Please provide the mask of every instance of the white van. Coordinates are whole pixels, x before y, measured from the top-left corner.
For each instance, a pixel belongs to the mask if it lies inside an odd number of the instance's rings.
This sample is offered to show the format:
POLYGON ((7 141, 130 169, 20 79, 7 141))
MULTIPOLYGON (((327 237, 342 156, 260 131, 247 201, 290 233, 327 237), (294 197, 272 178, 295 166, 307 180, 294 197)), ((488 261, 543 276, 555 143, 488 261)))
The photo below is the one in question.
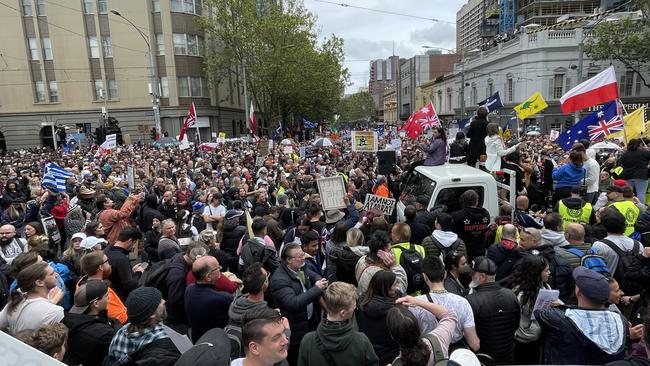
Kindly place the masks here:
POLYGON ((405 205, 415 205, 416 198, 421 195, 430 197, 427 210, 443 205, 447 207, 446 211, 450 213, 462 209, 459 198, 465 191, 471 189, 477 192, 479 196, 479 207, 484 207, 490 214, 492 221, 498 216, 499 208, 499 198, 497 194, 497 182, 491 174, 479 169, 463 164, 447 164, 439 166, 417 166, 402 188, 402 194, 396 205, 398 221, 405 221, 404 212, 405 205))

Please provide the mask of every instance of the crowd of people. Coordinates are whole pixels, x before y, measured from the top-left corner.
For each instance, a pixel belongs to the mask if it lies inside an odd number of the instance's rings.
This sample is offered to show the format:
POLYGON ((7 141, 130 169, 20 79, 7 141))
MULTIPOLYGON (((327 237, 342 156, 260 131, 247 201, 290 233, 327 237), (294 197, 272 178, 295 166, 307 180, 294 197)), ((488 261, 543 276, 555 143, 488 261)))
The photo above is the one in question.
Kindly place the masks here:
MULTIPOLYGON (((589 141, 579 141, 566 153, 544 136, 504 138, 498 125, 489 122, 481 108, 466 133, 459 132, 453 142, 447 140, 448 130, 438 128, 416 141, 404 139, 398 159, 388 174, 380 174, 377 155, 352 152, 349 139, 339 137, 334 146, 319 149, 313 157, 299 157, 297 147, 276 146, 262 156, 259 145, 238 142, 222 144, 211 151, 132 145, 99 157, 83 147, 72 151, 22 150, 1 157, 0 296, 0 331, 68 365, 423 365, 503 365, 511 364, 650 365, 650 320, 646 320, 650 281, 650 214, 645 205, 650 153, 641 140, 632 140, 622 151, 593 151, 589 141), (468 188, 459 196, 461 209, 451 212, 445 207, 430 207, 430 196, 405 197, 400 190, 416 165, 473 164, 482 161, 495 180, 516 179, 517 202, 501 204, 498 218, 489 215, 480 193, 468 188), (316 180, 339 175, 346 184, 345 209, 323 210, 316 180), (405 204, 403 223, 375 209, 363 209, 367 194, 396 198, 405 204), (61 185, 42 180, 48 162, 71 173, 61 185)), ((390 135, 380 141, 380 148, 389 143, 390 135)))

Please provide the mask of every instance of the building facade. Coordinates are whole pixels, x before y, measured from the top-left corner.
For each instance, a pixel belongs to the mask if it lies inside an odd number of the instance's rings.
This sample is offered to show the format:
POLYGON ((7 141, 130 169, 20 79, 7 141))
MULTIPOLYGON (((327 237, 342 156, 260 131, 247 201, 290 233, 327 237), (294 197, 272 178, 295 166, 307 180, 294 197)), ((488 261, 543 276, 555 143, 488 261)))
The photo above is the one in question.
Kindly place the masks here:
POLYGON ((460 54, 480 47, 484 43, 486 39, 490 39, 496 36, 498 31, 498 20, 499 12, 497 0, 470 0, 457 12, 456 19, 456 52, 460 54))
POLYGON ((378 111, 382 109, 383 105, 383 94, 386 87, 391 84, 395 83, 399 76, 400 68, 399 69, 400 61, 399 56, 392 56, 386 59, 381 59, 370 61, 370 77, 368 85, 368 91, 372 94, 375 105, 378 111))
POLYGON ((132 141, 150 141, 150 131, 155 126, 151 92, 158 88, 162 131, 173 137, 179 133, 189 105, 194 102, 197 112, 199 129, 203 140, 211 139, 211 133, 224 132, 230 137, 245 133, 242 82, 235 72, 219 86, 210 85, 204 73, 205 38, 195 19, 202 14, 202 0, 156 0, 121 2, 116 10, 123 16, 133 22, 133 26, 112 12, 107 0, 83 0, 61 3, 39 0, 19 0, 20 7, 12 10, 5 7, 5 16, 0 24, 0 45, 6 66, 0 73, 0 131, 8 149, 53 145, 52 126, 84 132, 88 135, 103 123, 106 116, 117 119, 123 135, 128 134, 132 141), (150 82, 149 49, 153 54, 153 68, 157 77, 154 85, 150 82))
MULTIPOLYGON (((562 95, 578 84, 579 80, 587 80, 609 66, 610 61, 593 61, 585 53, 581 69, 578 59, 578 44, 591 35, 582 29, 572 30, 548 30, 530 34, 520 33, 511 40, 486 51, 480 52, 454 65, 454 71, 434 81, 433 91, 428 88, 434 95, 433 103, 440 114, 447 115, 453 109, 455 118, 461 118, 475 114, 477 103, 498 91, 505 106, 490 118, 504 125, 513 114, 513 107, 527 99, 538 90, 550 106, 537 115, 523 122, 523 125, 538 125, 543 132, 548 132, 551 128, 560 129, 567 117, 560 109, 559 100, 562 95), (463 94, 465 114, 461 114, 463 98, 463 94)), ((620 63, 614 61, 621 99, 628 112, 644 105, 650 108, 650 89, 643 85, 640 77, 620 63)), ((650 73, 645 69, 645 78, 650 77, 650 73)), ((589 111, 582 111, 582 116, 589 111)), ((447 117, 448 122, 453 118, 447 117)))
POLYGON ((396 87, 394 83, 390 84, 385 88, 383 96, 383 122, 389 124, 393 124, 398 123, 399 119, 398 115, 397 100, 397 96, 396 87))
POLYGON ((516 0, 517 24, 522 25, 538 24, 544 26, 555 24, 559 18, 563 16, 580 17, 592 14, 600 8, 602 0, 516 0))

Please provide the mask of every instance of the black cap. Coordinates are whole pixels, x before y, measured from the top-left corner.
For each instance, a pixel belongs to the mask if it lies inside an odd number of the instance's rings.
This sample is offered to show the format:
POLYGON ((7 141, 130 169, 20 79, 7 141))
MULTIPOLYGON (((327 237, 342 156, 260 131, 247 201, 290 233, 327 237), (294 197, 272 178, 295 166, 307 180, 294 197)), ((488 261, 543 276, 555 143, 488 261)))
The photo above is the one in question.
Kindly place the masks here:
POLYGON ((75 293, 74 300, 74 306, 71 307, 69 311, 71 313, 81 314, 85 313, 92 302, 101 299, 108 291, 108 285, 104 281, 94 280, 90 280, 78 288, 75 293))
POLYGON ((430 198, 424 195, 420 195, 416 197, 416 202, 421 204, 425 206, 426 206, 429 204, 430 198))
POLYGON ((484 256, 480 256, 473 259, 471 266, 471 270, 474 272, 478 272, 491 276, 495 275, 497 270, 497 266, 494 261, 484 256))

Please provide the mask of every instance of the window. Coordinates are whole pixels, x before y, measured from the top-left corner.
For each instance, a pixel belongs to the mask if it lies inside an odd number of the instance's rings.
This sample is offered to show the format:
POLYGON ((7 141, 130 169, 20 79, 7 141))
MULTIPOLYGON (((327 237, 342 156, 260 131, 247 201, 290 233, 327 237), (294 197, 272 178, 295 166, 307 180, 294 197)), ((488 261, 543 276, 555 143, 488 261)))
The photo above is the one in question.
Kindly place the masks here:
POLYGON ((157 56, 161 56, 165 55, 164 36, 162 33, 156 33, 155 37, 156 39, 156 54, 157 56))
POLYGON ((510 79, 507 79, 507 99, 510 103, 511 102, 514 100, 514 82, 512 78, 508 78, 510 79))
POLYGON ((36 4, 37 14, 39 16, 45 16, 45 0, 36 0, 36 4))
POLYGON ((108 7, 107 0, 98 0, 97 3, 97 7, 98 13, 103 14, 108 13, 108 7))
POLYGON ((93 80, 94 95, 94 99, 97 100, 103 99, 105 98, 104 91, 104 85, 103 80, 93 80))
POLYGON ((187 77, 179 77, 178 80, 178 96, 181 97, 189 97, 190 95, 189 80, 187 77))
POLYGON ((172 12, 182 12, 200 15, 202 14, 202 0, 171 0, 170 3, 172 12))
POLYGON ((178 91, 179 97, 209 97, 208 87, 207 82, 204 78, 200 77, 178 77, 178 91))
POLYGON ((462 186, 464 187, 443 188, 438 194, 435 203, 433 207, 438 207, 444 204, 447 208, 447 212, 454 212, 459 210, 463 208, 461 205, 459 198, 464 192, 471 189, 475 191, 479 196, 479 206, 477 207, 482 207, 484 200, 484 188, 481 186, 462 186))
POLYGON ((47 60, 52 60, 53 58, 52 47, 51 42, 49 37, 44 37, 46 38, 42 38, 44 59, 47 60))
POLYGON ((183 34, 175 33, 173 34, 174 50, 174 54, 179 55, 201 56, 203 51, 203 37, 199 37, 198 35, 183 34))
POLYGON ((415 170, 408 180, 406 184, 404 190, 405 196, 407 203, 402 199, 405 205, 414 205, 417 197, 421 195, 431 197, 435 187, 435 182, 415 170))
POLYGON ((553 99, 558 99, 562 97, 564 88, 563 89, 564 81, 564 74, 556 74, 554 75, 553 84, 553 99))
POLYGON ((54 103, 59 101, 58 92, 58 85, 56 81, 50 81, 48 84, 49 98, 50 102, 54 103))
POLYGON ((109 78, 108 83, 108 99, 111 100, 115 100, 119 98, 118 94, 118 90, 116 80, 110 80, 109 78))
POLYGON ((85 15, 86 14, 94 14, 95 11, 94 6, 94 0, 83 0, 83 6, 85 15))
POLYGON ((112 57, 112 51, 111 40, 110 36, 103 36, 102 39, 102 44, 104 57, 112 57))
MULTIPOLYGON (((475 84, 473 84, 472 87, 472 104, 476 105, 478 104, 477 99, 477 89, 475 84)), ((488 96, 489 98, 489 95, 488 96)))
POLYGON ((493 95, 494 93, 493 81, 490 79, 489 81, 488 79, 487 90, 487 96, 489 97, 493 95))
POLYGON ((627 70, 621 77, 621 82, 620 91, 623 96, 632 96, 632 91, 634 83, 634 72, 629 70, 627 70))
POLYGON ((98 40, 96 36, 91 36, 93 37, 88 37, 89 46, 90 50, 90 57, 93 58, 99 58, 99 49, 98 40))
POLYGON ((152 11, 155 12, 160 12, 160 0, 152 0, 152 11))
POLYGON ((36 81, 35 84, 35 102, 38 103, 44 103, 45 101, 45 86, 44 82, 40 81, 36 81))
POLYGON ((21 2, 22 8, 22 12, 23 16, 31 16, 33 15, 32 4, 31 0, 22 0, 21 2))
POLYGON ((35 38, 29 38, 28 40, 30 52, 30 59, 33 60, 40 60, 38 40, 35 38))
POLYGON ((452 111, 452 94, 450 89, 448 89, 447 92, 447 111, 452 111))
POLYGON ((169 97, 169 89, 168 78, 166 77, 161 77, 160 80, 160 96, 163 97, 169 97))

